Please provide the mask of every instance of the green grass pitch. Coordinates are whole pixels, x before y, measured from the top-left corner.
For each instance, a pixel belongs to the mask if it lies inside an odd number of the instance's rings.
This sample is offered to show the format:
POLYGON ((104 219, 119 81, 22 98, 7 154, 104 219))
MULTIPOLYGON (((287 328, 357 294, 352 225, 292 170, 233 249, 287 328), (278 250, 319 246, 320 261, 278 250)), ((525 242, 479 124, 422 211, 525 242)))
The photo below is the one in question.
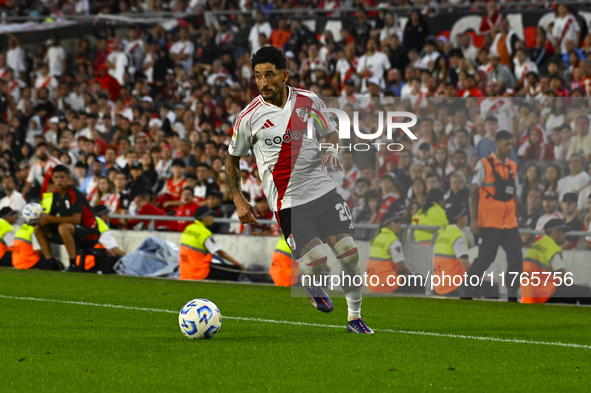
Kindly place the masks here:
POLYGON ((335 310, 330 314, 323 314, 312 308, 307 298, 292 298, 289 289, 266 286, 129 278, 125 277, 0 269, 0 392, 237 392, 241 391, 296 392, 406 392, 439 391, 475 392, 534 391, 543 392, 588 391, 591 384, 591 309, 584 307, 509 304, 500 302, 468 301, 419 298, 364 298, 363 314, 369 326, 377 331, 372 337, 346 333, 346 305, 343 298, 334 298, 335 310), (201 297, 216 302, 224 317, 221 332, 212 340, 188 340, 178 328, 178 312, 187 301, 201 297))

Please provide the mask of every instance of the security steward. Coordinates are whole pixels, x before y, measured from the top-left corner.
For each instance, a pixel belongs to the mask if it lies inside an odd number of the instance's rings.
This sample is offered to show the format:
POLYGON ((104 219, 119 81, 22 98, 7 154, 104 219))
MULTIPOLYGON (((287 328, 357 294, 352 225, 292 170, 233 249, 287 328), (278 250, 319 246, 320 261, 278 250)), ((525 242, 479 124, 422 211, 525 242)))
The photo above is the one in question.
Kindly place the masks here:
POLYGON ((591 292, 589 288, 575 285, 565 279, 565 263, 560 245, 566 241, 566 234, 568 227, 563 219, 551 219, 544 227, 545 235, 530 247, 523 262, 523 272, 527 274, 527 280, 521 280, 521 303, 556 303, 591 304, 591 292))
POLYGON ((417 285, 413 285, 417 282, 406 279, 399 279, 398 276, 413 274, 404 261, 405 259, 400 240, 398 238, 403 217, 402 213, 391 211, 387 211, 382 218, 380 226, 380 231, 372 242, 369 258, 366 270, 368 276, 367 285, 369 290, 373 292, 385 293, 389 292, 406 293, 424 293, 424 287, 417 285), (398 285, 401 283, 405 285, 398 285))
POLYGON ((507 255, 509 274, 505 273, 505 281, 507 283, 508 301, 517 302, 517 292, 519 288, 519 280, 508 279, 515 274, 520 274, 522 270, 522 242, 518 230, 518 221, 516 212, 518 180, 517 175, 517 164, 508 158, 513 148, 513 135, 508 131, 497 132, 495 139, 496 151, 479 161, 476 166, 471 188, 470 199, 471 231, 480 237, 479 252, 468 272, 469 276, 475 275, 480 277, 495 259, 499 246, 503 247, 507 255))
MULTIPOLYGON (((437 226, 442 227, 449 224, 444 206, 445 204, 444 192, 438 188, 433 188, 427 195, 425 202, 421 208, 412 218, 412 225, 437 226)), ((426 245, 432 245, 435 230, 414 230, 414 239, 417 244, 426 245)))
POLYGON ((462 230, 468 224, 469 214, 468 210, 460 205, 452 205, 446 212, 448 220, 450 224, 440 229, 435 242, 434 251, 435 255, 434 260, 434 275, 440 278, 434 281, 434 290, 437 295, 458 296, 462 297, 466 295, 463 284, 464 274, 468 271, 470 264, 468 257, 468 240, 462 230))
POLYGON ((196 210, 194 216, 195 222, 187 227, 183 232, 181 237, 180 252, 180 260, 179 264, 181 280, 201 280, 206 279, 236 281, 244 270, 241 264, 223 250, 215 242, 213 238, 212 233, 208 228, 213 224, 214 218, 214 211, 205 205, 196 210))
POLYGON ((112 273, 112 268, 119 258, 127 254, 120 248, 109 227, 109 209, 104 205, 96 205, 93 209, 97 222, 100 235, 98 243, 94 246, 94 250, 82 250, 82 255, 78 255, 76 259, 76 266, 80 270, 80 261, 84 259, 84 271, 95 271, 99 270, 103 273, 112 273), (101 262, 97 265, 97 260, 101 262))
MULTIPOLYGON (((52 266, 41 256, 41 248, 34 234, 34 226, 23 223, 19 229, 15 232, 15 239, 13 243, 12 258, 12 264, 17 269, 31 269, 56 270, 60 270, 60 266, 56 261, 52 266)), ((41 205, 46 213, 50 211, 53 199, 53 192, 47 192, 42 195, 41 205)), ((47 190, 53 191, 54 187, 52 182, 47 190)))
POLYGON ((20 228, 16 231, 12 249, 12 265, 17 269, 30 269, 35 268, 40 269, 59 270, 59 266, 56 264, 53 269, 48 268, 43 262, 40 257, 40 247, 34 235, 34 226, 23 223, 20 228))
POLYGON ((0 208, 0 266, 12 266, 12 249, 15 236, 14 230, 12 226, 16 221, 18 217, 18 213, 9 207, 0 208))
POLYGON ((276 286, 294 286, 298 281, 298 264, 292 256, 291 249, 282 235, 277 243, 272 257, 272 261, 269 273, 271 276, 276 286))

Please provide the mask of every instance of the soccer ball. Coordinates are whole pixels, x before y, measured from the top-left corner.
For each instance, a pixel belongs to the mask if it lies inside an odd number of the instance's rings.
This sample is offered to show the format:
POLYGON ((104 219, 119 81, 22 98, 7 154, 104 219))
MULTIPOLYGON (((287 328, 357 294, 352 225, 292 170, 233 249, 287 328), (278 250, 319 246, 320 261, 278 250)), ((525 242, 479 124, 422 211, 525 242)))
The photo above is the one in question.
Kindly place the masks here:
POLYGON ((26 224, 31 225, 35 225, 40 216, 45 213, 41 205, 37 203, 29 203, 23 208, 22 212, 22 216, 26 224))
POLYGON ((191 339, 209 339, 214 337, 219 331, 221 327, 222 317, 218 308, 213 302, 205 299, 194 299, 186 304, 179 313, 179 325, 181 330, 184 335, 191 339))

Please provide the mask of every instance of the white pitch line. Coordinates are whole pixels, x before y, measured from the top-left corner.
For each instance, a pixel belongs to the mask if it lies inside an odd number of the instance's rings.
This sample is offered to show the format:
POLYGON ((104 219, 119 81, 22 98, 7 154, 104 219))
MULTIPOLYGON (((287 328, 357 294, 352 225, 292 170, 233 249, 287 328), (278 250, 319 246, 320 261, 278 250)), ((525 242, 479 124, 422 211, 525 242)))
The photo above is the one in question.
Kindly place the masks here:
MULTIPOLYGON (((388 329, 373 329, 378 332, 401 334, 429 336, 445 338, 453 338, 475 340, 496 342, 539 345, 565 347, 584 349, 591 349, 591 345, 586 345, 570 343, 536 341, 520 339, 509 339, 489 337, 464 335, 421 331, 412 331, 388 329)), ((174 314, 178 314, 178 311, 157 308, 147 308, 121 305, 93 303, 87 302, 25 297, 0 295, 0 298, 18 300, 23 300, 89 306, 140 311, 174 314)), ((229 316, 223 315, 223 319, 238 320, 244 321, 283 324, 302 326, 340 329, 344 330, 344 325, 332 325, 281 320, 265 319, 261 318, 239 317, 229 316)))

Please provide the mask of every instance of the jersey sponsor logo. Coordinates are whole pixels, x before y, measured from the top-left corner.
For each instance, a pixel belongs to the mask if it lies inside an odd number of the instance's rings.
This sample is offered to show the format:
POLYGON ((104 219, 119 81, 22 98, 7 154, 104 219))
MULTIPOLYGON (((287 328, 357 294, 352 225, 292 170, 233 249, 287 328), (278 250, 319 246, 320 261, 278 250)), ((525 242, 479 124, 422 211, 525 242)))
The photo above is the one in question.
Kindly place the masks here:
POLYGON ((265 123, 261 129, 265 129, 276 126, 268 119, 267 119, 265 123))
POLYGON ((293 140, 297 140, 302 139, 307 136, 305 130, 298 131, 300 130, 293 130, 287 129, 283 136, 276 136, 272 138, 268 138, 263 141, 268 146, 276 145, 280 145, 284 142, 288 143, 293 140))

